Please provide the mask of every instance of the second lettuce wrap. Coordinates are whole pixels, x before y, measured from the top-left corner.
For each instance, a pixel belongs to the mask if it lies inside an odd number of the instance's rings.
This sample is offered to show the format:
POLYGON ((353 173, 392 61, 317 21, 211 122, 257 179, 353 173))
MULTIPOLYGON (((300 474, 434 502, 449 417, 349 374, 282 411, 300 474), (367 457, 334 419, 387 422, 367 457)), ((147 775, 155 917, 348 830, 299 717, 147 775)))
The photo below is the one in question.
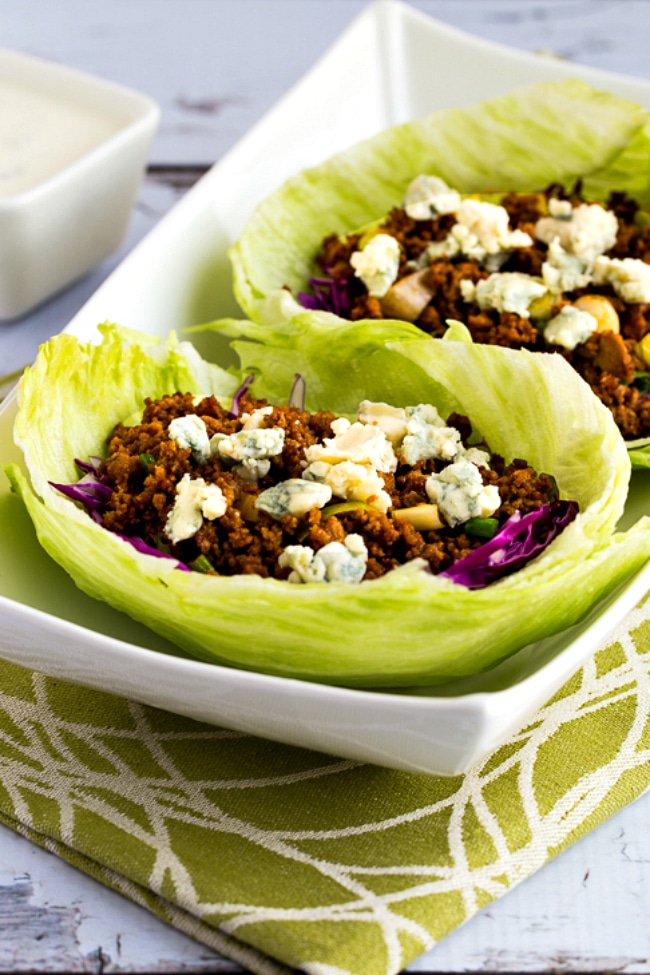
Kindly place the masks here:
MULTIPOLYGON (((506 96, 466 108, 439 111, 426 118, 389 129, 290 179, 258 207, 237 244, 231 250, 236 297, 247 316, 263 324, 279 324, 300 311, 296 296, 307 288, 323 239, 330 234, 344 234, 377 221, 401 200, 406 186, 419 173, 433 173, 462 193, 532 192, 554 183, 570 187, 580 179, 585 198, 605 202, 612 191, 624 193, 646 210, 650 203, 650 115, 636 105, 572 79, 524 87, 506 96)), ((649 459, 646 440, 628 444, 635 464, 646 467, 649 459)))

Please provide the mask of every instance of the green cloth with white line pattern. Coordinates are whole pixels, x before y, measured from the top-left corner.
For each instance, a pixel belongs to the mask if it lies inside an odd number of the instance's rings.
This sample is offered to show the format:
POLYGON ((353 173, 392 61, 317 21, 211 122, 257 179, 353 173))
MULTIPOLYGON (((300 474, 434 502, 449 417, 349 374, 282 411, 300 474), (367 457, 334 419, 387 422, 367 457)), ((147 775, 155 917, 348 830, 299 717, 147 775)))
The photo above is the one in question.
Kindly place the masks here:
POLYGON ((282 745, 211 726, 0 663, 0 821, 154 912, 167 922, 257 973, 280 973, 297 967, 312 975, 390 975, 643 792, 650 784, 650 599, 646 599, 535 718, 482 763, 463 776, 445 778, 394 771, 282 745))

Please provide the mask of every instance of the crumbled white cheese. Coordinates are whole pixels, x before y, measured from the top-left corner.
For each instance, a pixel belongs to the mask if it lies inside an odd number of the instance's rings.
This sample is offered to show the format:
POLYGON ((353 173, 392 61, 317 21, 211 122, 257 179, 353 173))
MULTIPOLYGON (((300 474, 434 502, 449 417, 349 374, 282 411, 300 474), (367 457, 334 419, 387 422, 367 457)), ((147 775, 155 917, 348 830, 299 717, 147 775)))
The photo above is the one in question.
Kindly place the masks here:
POLYGON ((332 423, 334 438, 324 438, 323 444, 315 444, 305 449, 305 457, 308 464, 319 461, 337 465, 342 461, 351 461, 357 464, 370 465, 377 470, 385 472, 394 472, 397 467, 397 458, 391 444, 381 427, 358 422, 351 423, 344 418, 339 418, 332 423))
POLYGON ((265 511, 274 517, 279 519, 288 514, 301 517, 314 508, 321 508, 329 502, 332 496, 332 490, 327 484, 300 478, 290 478, 271 487, 260 493, 255 501, 255 507, 265 511))
POLYGON ((530 246, 533 242, 530 236, 524 232, 510 229, 508 211, 499 205, 472 199, 464 199, 456 212, 457 226, 462 227, 466 233, 459 234, 458 230, 455 235, 461 244, 461 251, 469 255, 469 251, 477 251, 480 259, 487 254, 494 254, 504 249, 508 250, 520 247, 530 246), (470 242, 473 237, 477 243, 470 242))
POLYGON ((204 517, 211 520, 221 517, 227 509, 226 499, 218 485, 206 483, 203 478, 191 479, 187 472, 176 486, 176 496, 174 505, 166 519, 165 532, 173 544, 191 537, 200 529, 204 517))
POLYGON ((421 268, 428 266, 430 263, 441 258, 446 257, 452 258, 461 253, 461 244, 454 234, 455 225, 450 232, 447 237, 440 241, 436 241, 429 244, 419 257, 416 263, 416 267, 421 268))
POLYGON ((556 217, 560 219, 570 219, 572 215, 572 203, 568 200, 560 199, 552 196, 548 201, 548 212, 552 217, 556 217))
POLYGON ((476 464, 489 469, 490 454, 477 447, 464 447, 458 430, 447 425, 433 405, 425 404, 404 408, 394 407, 382 402, 363 401, 359 406, 357 414, 360 422, 380 427, 384 432, 399 455, 400 462, 413 465, 419 460, 437 459, 450 460, 462 456, 476 464))
POLYGON ((242 426, 242 430, 250 430, 260 428, 264 426, 265 418, 273 412, 273 408, 271 405, 256 409, 251 413, 245 412, 241 414, 240 419, 242 426))
POLYGON ((455 212, 461 201, 460 193, 449 187, 441 178, 422 174, 416 177, 408 186, 404 197, 404 208, 408 216, 416 220, 422 220, 429 219, 433 216, 455 212))
POLYGON ((355 270, 355 276, 362 280, 371 296, 378 297, 383 297, 396 279, 399 270, 400 248, 398 241, 390 235, 380 233, 371 237, 362 250, 354 252, 350 258, 350 264, 355 270))
POLYGON ((484 486, 479 468, 466 459, 462 458, 443 469, 440 473, 431 474, 425 483, 425 489, 430 501, 438 505, 439 510, 451 527, 465 522, 471 518, 491 516, 501 504, 498 489, 495 485, 484 486))
POLYGON ((407 420, 406 411, 402 408, 392 406, 383 402, 373 402, 365 400, 360 403, 357 413, 358 422, 379 427, 394 447, 402 441, 407 432, 407 420))
POLYGON ((270 428, 262 428, 244 429, 228 435, 216 434, 210 439, 211 451, 228 460, 241 462, 250 459, 265 459, 279 455, 283 451, 285 433, 283 429, 274 427, 270 428))
POLYGON ((467 280, 461 281, 461 293, 465 301, 475 301, 482 310, 493 309, 499 312, 511 312, 528 319, 530 302, 545 294, 547 289, 543 283, 530 275, 518 272, 491 273, 488 278, 480 280, 470 288, 471 282, 467 280))
POLYGON ((443 256, 454 257, 461 254, 479 261, 496 260, 499 264, 514 249, 532 245, 533 239, 523 231, 510 229, 508 211, 502 206, 474 199, 463 199, 456 210, 456 222, 445 240, 430 244, 425 251, 425 260, 430 261, 443 256))
POLYGON ((168 430, 169 435, 181 448, 191 449, 193 461, 200 465, 204 464, 210 457, 210 442, 205 423, 202 418, 195 414, 178 417, 171 421, 168 430))
POLYGON ((541 272, 544 283, 549 291, 555 294, 572 291, 587 287, 592 280, 591 269, 591 262, 564 250, 557 236, 549 243, 547 258, 542 265, 541 272))
POLYGON ((278 562, 280 567, 293 569, 287 580, 292 583, 310 583, 339 581, 349 583, 360 583, 365 574, 368 554, 363 538, 357 534, 349 534, 343 542, 330 542, 316 553, 310 546, 295 545, 287 546, 280 556, 278 562))
POLYGON ((478 467, 483 467, 489 470, 490 468, 490 455, 488 452, 477 447, 467 447, 462 454, 463 458, 472 463, 478 467))
POLYGON ((550 319, 544 330, 544 340, 551 344, 559 345, 568 350, 572 350, 586 341, 597 328, 598 323, 595 317, 589 313, 570 305, 563 307, 557 315, 550 319))
POLYGON ((467 303, 471 303, 475 301, 476 293, 476 284, 469 279, 461 279, 459 283, 462 300, 467 303))
POLYGON ((344 417, 339 417, 331 422, 330 426, 335 436, 341 436, 352 427, 351 421, 344 417))
POLYGON ((391 505, 390 495, 384 490, 384 481, 374 468, 369 464, 354 463, 348 459, 339 463, 330 463, 323 461, 314 461, 304 470, 304 478, 328 485, 331 489, 333 495, 344 500, 364 501, 376 509, 385 513, 391 505))
POLYGON ((403 462, 412 465, 421 460, 438 459, 449 461, 457 457, 463 448, 459 430, 446 425, 434 406, 427 404, 406 408, 407 420, 407 431, 400 448, 400 455, 403 462))
POLYGON ((599 204, 593 204, 582 204, 572 209, 571 215, 563 212, 556 216, 543 216, 536 222, 534 233, 536 238, 541 241, 550 244, 557 238, 565 251, 590 262, 612 247, 617 239, 618 223, 615 213, 607 210, 599 204))
POLYGON ((641 303, 650 302, 650 265, 643 260, 631 258, 615 259, 600 257, 594 262, 593 275, 595 284, 610 284, 617 295, 624 301, 628 303, 641 303))
POLYGON ((256 482, 266 476, 270 472, 271 463, 269 459, 265 458, 245 458, 241 463, 234 466, 233 471, 239 474, 242 479, 248 482, 256 482))

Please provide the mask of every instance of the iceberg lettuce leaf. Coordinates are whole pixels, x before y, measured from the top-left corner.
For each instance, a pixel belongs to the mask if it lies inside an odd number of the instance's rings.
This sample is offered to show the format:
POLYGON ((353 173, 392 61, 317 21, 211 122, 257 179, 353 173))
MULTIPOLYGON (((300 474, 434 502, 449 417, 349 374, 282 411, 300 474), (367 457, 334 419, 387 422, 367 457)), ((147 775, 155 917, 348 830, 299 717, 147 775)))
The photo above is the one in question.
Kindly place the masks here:
POLYGON ((6 469, 13 487, 23 498, 43 546, 83 591, 134 617, 201 659, 303 679, 369 687, 429 684, 483 670, 525 645, 575 623, 650 557, 650 520, 644 518, 625 533, 613 531, 624 504, 631 465, 610 415, 560 357, 532 355, 457 342, 414 338, 410 328, 392 332, 388 345, 383 323, 333 324, 306 315, 282 330, 282 349, 274 348, 268 331, 250 323, 215 323, 233 338, 242 363, 236 375, 186 357, 179 343, 152 349, 106 326, 102 345, 86 345, 67 335, 48 342, 22 381, 16 435, 26 462, 6 469), (432 402, 443 412, 455 407, 468 413, 491 445, 508 457, 521 456, 556 476, 561 496, 578 502, 581 512, 549 547, 521 570, 483 590, 471 590, 429 573, 420 559, 370 582, 298 585, 254 576, 217 577, 175 570, 173 561, 147 555, 95 523, 86 512, 47 484, 74 479, 74 457, 102 454, 111 425, 139 408, 147 395, 155 397, 179 387, 230 399, 244 376, 255 370, 253 394, 286 403, 297 371, 305 378, 308 407, 352 413, 361 398, 369 397, 397 404, 432 402))
POLYGON ((231 252, 236 298, 247 316, 264 324, 278 324, 299 312, 294 296, 306 287, 323 238, 332 233, 345 234, 380 218, 394 206, 399 205, 409 181, 420 173, 436 174, 464 193, 538 190, 553 182, 571 185, 581 177, 586 195, 604 201, 612 190, 625 191, 644 206, 650 203, 650 117, 632 102, 593 88, 574 78, 525 86, 505 96, 460 109, 441 110, 425 118, 390 128, 289 179, 257 208, 231 252))

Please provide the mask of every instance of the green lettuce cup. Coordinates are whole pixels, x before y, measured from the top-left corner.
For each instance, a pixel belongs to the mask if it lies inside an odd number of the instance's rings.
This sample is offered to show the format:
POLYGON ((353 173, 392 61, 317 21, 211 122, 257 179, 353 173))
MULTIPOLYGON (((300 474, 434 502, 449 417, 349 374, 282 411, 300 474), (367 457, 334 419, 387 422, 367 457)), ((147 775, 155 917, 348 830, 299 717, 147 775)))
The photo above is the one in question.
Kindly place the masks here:
MULTIPOLYGON (((257 208, 231 252, 236 297, 247 317, 262 324, 279 324, 300 313, 298 295, 309 290, 309 281, 324 272, 314 264, 324 239, 332 234, 340 236, 376 226, 393 207, 400 207, 409 183, 420 174, 435 175, 462 194, 498 195, 510 192, 537 192, 555 183, 569 190, 580 180, 584 199, 605 204, 612 192, 624 193, 646 211, 650 206, 650 115, 637 105, 573 79, 526 86, 505 96, 461 109, 441 110, 425 118, 386 130, 289 179, 257 208)), ((628 441, 634 466, 650 466, 650 437, 628 441)), ((642 382, 650 383, 645 370, 642 382)))
POLYGON ((191 346, 172 337, 164 345, 110 325, 102 326, 103 343, 87 345, 67 334, 49 341, 21 381, 14 439, 23 451, 24 464, 6 468, 11 484, 23 499, 42 545, 83 591, 128 614, 202 660, 289 677, 353 686, 382 687, 425 685, 479 672, 528 644, 574 624, 650 557, 650 520, 644 518, 624 534, 615 530, 625 502, 630 472, 628 455, 609 414, 563 359, 451 341, 422 340, 400 323, 325 324, 309 312, 277 330, 248 322, 228 321, 211 326, 230 339, 242 366, 229 372, 203 361, 191 346), (507 459, 523 457, 538 470, 555 476, 561 498, 577 501, 580 513, 544 551, 523 568, 483 589, 472 590, 427 571, 417 561, 355 586, 344 582, 295 584, 252 575, 217 576, 179 570, 173 561, 142 552, 94 521, 88 512, 50 485, 78 480, 74 459, 105 455, 107 437, 116 423, 138 414, 146 397, 157 398, 176 391, 215 395, 227 405, 244 377, 254 373, 254 396, 285 405, 298 371, 304 380, 308 410, 327 409, 351 417, 363 398, 399 406, 430 402, 445 416, 455 410, 469 416, 478 434, 507 459))

